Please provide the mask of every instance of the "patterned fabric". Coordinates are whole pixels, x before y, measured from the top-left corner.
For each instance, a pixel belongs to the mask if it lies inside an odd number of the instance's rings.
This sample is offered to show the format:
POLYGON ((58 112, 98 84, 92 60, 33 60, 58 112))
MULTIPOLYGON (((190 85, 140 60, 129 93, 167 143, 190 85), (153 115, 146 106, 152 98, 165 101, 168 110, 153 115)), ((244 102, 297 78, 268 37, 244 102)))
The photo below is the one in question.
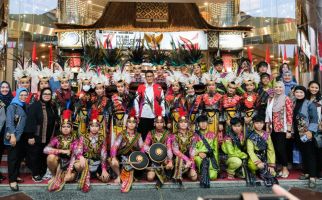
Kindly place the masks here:
POLYGON ((287 97, 285 103, 285 108, 278 112, 273 112, 272 118, 273 117, 272 121, 274 130, 276 132, 286 132, 285 127, 285 123, 288 125, 292 125, 293 106, 293 104, 290 98, 287 97))

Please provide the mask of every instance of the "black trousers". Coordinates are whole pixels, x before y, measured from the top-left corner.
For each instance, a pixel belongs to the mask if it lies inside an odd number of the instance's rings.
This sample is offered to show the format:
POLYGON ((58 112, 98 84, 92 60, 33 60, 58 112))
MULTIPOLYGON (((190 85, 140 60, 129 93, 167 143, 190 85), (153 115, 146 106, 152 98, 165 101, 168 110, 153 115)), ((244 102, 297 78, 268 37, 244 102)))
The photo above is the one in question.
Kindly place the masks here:
POLYGON ((48 156, 43 153, 43 149, 45 148, 46 144, 36 142, 34 145, 29 145, 28 143, 27 150, 27 156, 29 163, 29 167, 32 173, 32 176, 36 176, 39 175, 41 176, 45 174, 46 173, 47 165, 46 159, 47 157, 48 156))
POLYGON ((275 153, 278 163, 282 165, 284 167, 286 167, 288 163, 288 161, 287 154, 288 156, 287 148, 287 144, 286 133, 280 132, 272 132, 271 136, 272 138, 273 146, 274 144, 275 153))
POLYGON ((316 172, 318 172, 317 153, 317 149, 315 145, 314 141, 309 141, 305 143, 301 142, 298 138, 297 140, 297 144, 301 153, 302 159, 303 169, 305 174, 309 174, 311 178, 312 177, 317 177, 318 173, 316 172))
POLYGON ((154 118, 140 118, 140 120, 138 126, 138 132, 141 133, 142 138, 144 141, 146 137, 148 132, 154 129, 154 118))
POLYGON ((317 167, 318 172, 317 173, 319 174, 317 174, 321 179, 322 175, 322 171, 321 173, 322 169, 322 148, 317 148, 317 160, 318 164, 317 162, 318 169, 317 167))
POLYGON ((5 127, 3 127, 0 133, 0 163, 2 161, 2 157, 4 152, 5 146, 3 140, 4 142, 4 137, 5 127))
POLYGON ((8 146, 8 169, 9 183, 14 182, 16 182, 19 175, 20 166, 21 162, 21 156, 22 144, 21 140, 16 143, 16 146, 12 147, 13 146, 8 146))

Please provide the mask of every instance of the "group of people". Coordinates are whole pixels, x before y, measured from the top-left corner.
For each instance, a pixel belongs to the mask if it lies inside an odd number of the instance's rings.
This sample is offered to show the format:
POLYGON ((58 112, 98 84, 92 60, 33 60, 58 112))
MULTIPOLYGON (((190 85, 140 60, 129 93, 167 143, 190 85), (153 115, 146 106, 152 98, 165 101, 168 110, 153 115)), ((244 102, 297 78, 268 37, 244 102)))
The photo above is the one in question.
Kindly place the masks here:
MULTIPOLYGON (((277 177, 285 178, 289 176, 288 164, 294 162, 293 157, 294 148, 300 152, 296 163, 301 162, 303 173, 299 179, 308 179, 310 188, 316 187, 316 178, 320 177, 322 156, 319 135, 321 128, 321 104, 320 83, 311 80, 307 88, 297 84, 287 63, 281 66, 280 76, 274 77, 267 72, 268 64, 262 61, 254 68, 246 57, 242 59, 236 72, 225 72, 222 59, 217 58, 208 72, 203 73, 200 64, 165 70, 165 66, 156 66, 156 72, 147 69, 143 74, 140 65, 133 65, 134 75, 121 68, 105 74, 97 70, 80 71, 77 75, 78 88, 75 92, 71 83, 76 77, 69 69, 59 70, 54 73, 49 69, 16 68, 14 75, 17 82, 17 90, 12 92, 9 82, 1 81, 0 102, 1 156, 4 148, 8 148, 8 172, 10 188, 14 191, 19 190, 18 183, 22 182, 19 171, 22 160, 30 168, 34 182, 41 182, 48 177, 48 191, 60 191, 66 182, 77 181, 79 190, 89 192, 91 178, 95 178, 105 183, 113 179, 117 183, 121 183, 121 192, 128 192, 134 180, 141 178, 157 182, 157 187, 161 187, 164 182, 172 180, 181 185, 184 178, 200 182, 201 187, 210 187, 210 181, 222 176, 230 179, 245 178, 248 184, 255 184, 257 174, 268 187, 278 182, 277 177), (154 144, 162 145, 155 152, 156 156, 165 155, 163 159, 152 159, 154 144), (37 84, 38 92, 31 92, 31 84, 34 80, 37 84)), ((0 175, 2 180, 7 177, 0 175)))

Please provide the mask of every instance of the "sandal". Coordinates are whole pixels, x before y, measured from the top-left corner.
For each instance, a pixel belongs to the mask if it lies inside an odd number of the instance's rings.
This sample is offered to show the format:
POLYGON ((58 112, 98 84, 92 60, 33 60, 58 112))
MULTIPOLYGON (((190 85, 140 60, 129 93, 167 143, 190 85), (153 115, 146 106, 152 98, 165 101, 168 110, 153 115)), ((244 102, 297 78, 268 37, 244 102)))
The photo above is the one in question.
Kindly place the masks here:
POLYGON ((289 173, 284 173, 286 174, 282 174, 281 178, 285 178, 285 179, 289 177, 289 173))
POLYGON ((11 182, 10 184, 9 182, 9 186, 12 191, 19 191, 19 187, 17 182, 11 182))

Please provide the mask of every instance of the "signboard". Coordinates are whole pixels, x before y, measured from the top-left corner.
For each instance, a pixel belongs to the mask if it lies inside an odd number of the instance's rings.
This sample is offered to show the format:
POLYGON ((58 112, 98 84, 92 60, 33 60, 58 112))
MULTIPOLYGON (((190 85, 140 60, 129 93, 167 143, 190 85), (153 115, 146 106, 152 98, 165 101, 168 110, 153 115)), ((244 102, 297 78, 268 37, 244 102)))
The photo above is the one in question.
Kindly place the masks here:
POLYGON ((207 34, 203 31, 174 32, 139 32, 117 31, 105 31, 97 30, 96 33, 96 37, 99 42, 106 48, 122 48, 124 49, 132 47, 141 39, 142 41, 144 38, 144 44, 146 48, 150 47, 154 49, 157 43, 162 50, 172 50, 172 46, 171 42, 174 41, 175 45, 178 46, 178 44, 186 46, 193 45, 200 48, 202 50, 208 50, 207 38, 207 34))
POLYGON ((223 50, 238 50, 243 48, 243 41, 242 34, 240 33, 229 33, 223 32, 219 34, 219 48, 223 50))

